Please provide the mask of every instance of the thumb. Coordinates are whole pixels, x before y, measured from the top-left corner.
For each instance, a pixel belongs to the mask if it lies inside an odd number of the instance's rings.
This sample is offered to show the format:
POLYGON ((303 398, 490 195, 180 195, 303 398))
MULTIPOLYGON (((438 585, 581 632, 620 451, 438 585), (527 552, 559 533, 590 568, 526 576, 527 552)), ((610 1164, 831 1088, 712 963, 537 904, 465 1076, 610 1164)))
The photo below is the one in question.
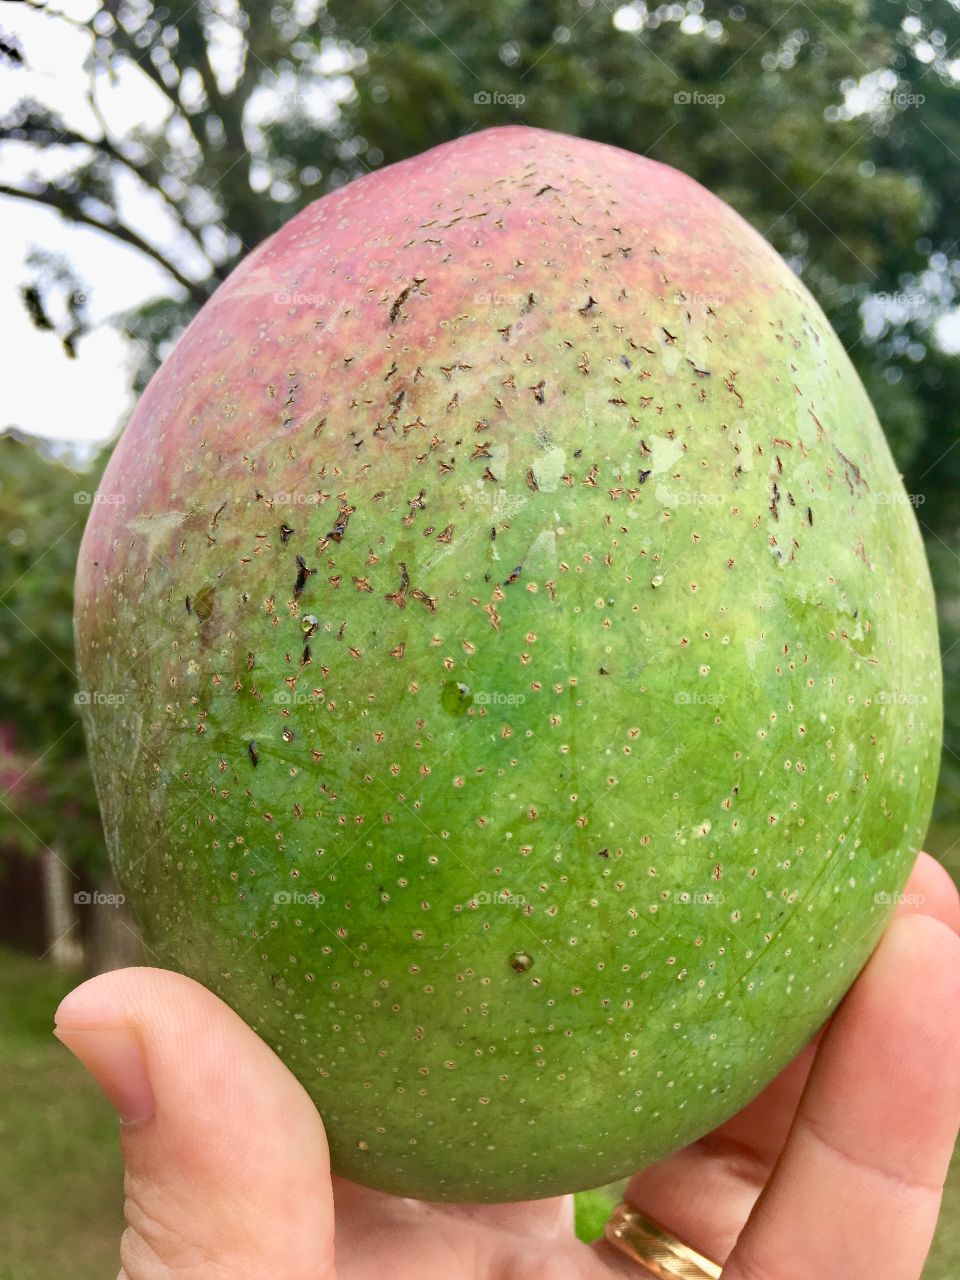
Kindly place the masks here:
POLYGON ((321 1119, 302 1087, 261 1039, 222 1001, 191 979, 159 969, 131 968, 95 977, 67 995, 57 1011, 55 1033, 92 1073, 121 1115, 121 1142, 125 1163, 125 1212, 127 1227, 121 1242, 122 1280, 263 1280, 333 1280, 333 1210, 327 1145, 321 1119))

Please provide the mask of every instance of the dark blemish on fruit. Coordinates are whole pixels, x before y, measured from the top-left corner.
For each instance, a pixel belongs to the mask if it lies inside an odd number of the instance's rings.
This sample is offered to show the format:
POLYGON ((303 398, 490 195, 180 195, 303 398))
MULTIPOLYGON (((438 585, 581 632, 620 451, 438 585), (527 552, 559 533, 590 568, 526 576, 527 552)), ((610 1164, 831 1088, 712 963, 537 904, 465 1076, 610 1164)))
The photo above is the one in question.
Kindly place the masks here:
POLYGON ((578 308, 578 313, 583 317, 587 316, 598 304, 591 294, 589 295, 586 303, 582 307, 578 308))
POLYGON ((777 483, 773 481, 772 488, 772 496, 769 509, 774 519, 779 521, 779 513, 778 508, 780 497, 779 489, 777 483))
POLYGON ((219 518, 228 503, 225 500, 214 514, 211 523, 211 528, 216 529, 218 525, 219 518))
POLYGON ((582 448, 579 448, 574 451, 574 457, 577 458, 581 457, 583 451, 582 448))
POLYGON ((518 580, 522 573, 522 566, 516 566, 505 580, 504 586, 509 586, 518 580))
POLYGON ((598 668, 598 674, 601 676, 605 676, 609 675, 609 670, 602 666, 598 668))
POLYGON ((669 332, 665 327, 661 326, 664 335, 666 339, 668 345, 669 345, 675 342, 678 336, 669 332))
POLYGON ((696 375, 702 378, 711 376, 711 372, 697 367, 694 361, 688 357, 687 362, 691 367, 696 375))
POLYGON ((644 455, 648 456, 652 455, 652 450, 645 440, 641 438, 640 442, 640 452, 644 455))
POLYGON ((346 532, 350 517, 356 511, 356 507, 341 500, 339 504, 337 520, 333 529, 325 536, 330 540, 340 544, 346 532))
POLYGON ((256 741, 249 741, 247 748, 247 753, 254 768, 259 764, 259 757, 256 741))
POLYGON ((424 605, 431 613, 436 613, 437 600, 418 588, 413 588, 410 593, 411 597, 424 605))
POLYGON ((399 566, 401 573, 401 584, 399 589, 395 593, 386 594, 384 598, 389 601, 398 605, 399 608, 404 609, 406 605, 406 598, 409 586, 409 577, 407 568, 404 562, 399 562, 399 566))
POLYGON ((536 304, 535 295, 531 292, 530 292, 522 309, 524 314, 529 314, 534 308, 536 304))
POLYGON ((537 403, 541 405, 545 403, 545 382, 542 378, 539 382, 530 388, 534 393, 534 397, 537 403))
POLYGON ((495 526, 491 526, 490 533, 491 539, 492 541, 496 539, 496 530, 495 526))
POLYGON ((517 973, 526 973, 533 965, 533 958, 527 953, 522 951, 518 951, 511 954, 509 961, 510 967, 517 973))
POLYGON ((526 483, 528 488, 533 492, 539 491, 539 486, 538 484, 532 468, 528 468, 526 472, 526 483))
POLYGON ((301 655, 300 664, 302 666, 309 665, 312 661, 312 652, 309 644, 305 644, 301 655))
POLYGON ((603 848, 596 851, 597 856, 604 858, 609 858, 609 848, 603 848))
POLYGON ((421 284, 424 283, 425 278, 415 278, 397 297, 390 308, 389 317, 390 324, 395 324, 399 317, 402 306, 412 293, 418 292, 421 284))
POLYGON ((806 510, 806 518, 809 526, 812 527, 813 525, 813 516, 812 509, 808 506, 806 510))
POLYGON ((308 579, 315 571, 308 568, 302 556, 298 554, 296 558, 298 569, 298 573, 294 590, 294 600, 298 599, 302 593, 308 579))
POLYGON ((188 614, 192 612, 191 605, 191 599, 189 595, 185 599, 185 607, 188 614))
POLYGON ((630 369, 632 368, 632 362, 626 355, 622 354, 619 357, 620 362, 625 368, 630 369))
POLYGON ((846 456, 838 447, 834 446, 835 451, 842 461, 848 473, 845 475, 845 479, 852 492, 854 488, 854 484, 860 484, 869 490, 869 485, 863 477, 859 467, 846 456), (854 483, 851 483, 850 476, 852 475, 854 483))
POLYGON ((497 478, 489 467, 487 467, 484 472, 481 478, 494 483, 499 483, 497 478))
POLYGON ((645 483, 648 478, 652 473, 650 469, 641 469, 638 470, 638 482, 641 484, 645 483))
POLYGON ((311 614, 306 614, 301 619, 301 629, 308 640, 317 631, 319 624, 317 617, 311 614))
POLYGON ((728 390, 737 398, 740 408, 744 408, 744 401, 742 396, 736 388, 732 380, 733 379, 724 379, 724 384, 728 390))
POLYGON ((285 524, 280 526, 280 535, 281 545, 285 546, 288 542, 291 536, 295 533, 296 530, 285 524))
POLYGON ((546 184, 537 191, 534 198, 536 198, 549 191, 554 191, 558 189, 549 184, 546 184))

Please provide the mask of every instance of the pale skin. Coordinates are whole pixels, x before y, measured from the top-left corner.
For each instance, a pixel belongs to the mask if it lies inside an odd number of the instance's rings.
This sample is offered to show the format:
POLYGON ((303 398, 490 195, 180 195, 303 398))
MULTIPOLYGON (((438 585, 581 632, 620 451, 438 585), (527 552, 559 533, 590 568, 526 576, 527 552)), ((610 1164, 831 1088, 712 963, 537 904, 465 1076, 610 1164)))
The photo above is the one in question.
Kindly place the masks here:
MULTIPOLYGON (((562 1280, 649 1276, 646 1269, 601 1244, 583 1245, 573 1234, 572 1197, 494 1206, 441 1206, 383 1195, 330 1176, 325 1128, 305 1092, 270 1049, 219 999, 189 979, 153 968, 115 971, 87 982, 66 997, 57 1012, 57 1034, 94 1074, 122 1116, 127 1228, 120 1243, 121 1280, 562 1280)), ((753 1103, 702 1140, 632 1177, 625 1198, 693 1247, 724 1265, 723 1280, 919 1280, 932 1236, 950 1156, 960 1123, 960 900, 944 868, 922 853, 889 929, 852 989, 821 1033, 753 1103)))

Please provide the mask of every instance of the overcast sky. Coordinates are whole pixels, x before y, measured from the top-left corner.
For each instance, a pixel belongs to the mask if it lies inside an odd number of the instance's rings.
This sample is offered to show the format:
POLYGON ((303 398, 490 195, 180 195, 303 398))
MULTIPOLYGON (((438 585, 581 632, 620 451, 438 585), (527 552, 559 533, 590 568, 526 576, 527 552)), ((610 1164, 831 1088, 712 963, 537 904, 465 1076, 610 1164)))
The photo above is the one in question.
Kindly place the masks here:
MULTIPOLYGON (((111 317, 175 286, 158 266, 102 233, 67 223, 55 213, 32 202, 0 199, 0 325, 3 368, 0 427, 15 426, 41 437, 99 443, 112 437, 128 415, 131 352, 110 323, 111 317), (68 359, 56 334, 37 331, 26 316, 19 290, 31 277, 26 256, 36 248, 60 254, 77 266, 89 290, 95 330, 79 343, 77 360, 68 359)), ((95 136, 97 126, 84 100, 87 77, 81 65, 89 42, 63 23, 29 11, 24 4, 0 4, 0 26, 21 37, 29 67, 0 73, 0 116, 26 94, 60 112, 72 125, 95 136)), ((103 86, 103 104, 108 120, 157 121, 159 94, 142 74, 133 73, 117 86, 103 86)), ((4 144, 4 181, 15 184, 33 170, 49 176, 62 166, 66 149, 53 149, 38 163, 35 153, 17 144, 4 144)), ((157 219, 148 202, 129 200, 126 206, 148 230, 157 219)), ((63 7, 77 19, 96 7, 85 0, 69 0, 63 7)))

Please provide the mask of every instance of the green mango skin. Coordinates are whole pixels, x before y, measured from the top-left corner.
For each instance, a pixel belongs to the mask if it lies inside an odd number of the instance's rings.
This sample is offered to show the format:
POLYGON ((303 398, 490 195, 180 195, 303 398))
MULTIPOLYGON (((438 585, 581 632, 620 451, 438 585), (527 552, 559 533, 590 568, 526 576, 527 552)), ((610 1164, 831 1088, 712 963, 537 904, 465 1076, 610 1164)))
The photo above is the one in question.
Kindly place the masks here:
POLYGON ((631 153, 542 131, 508 127, 478 133, 362 179, 315 203, 247 257, 199 314, 146 391, 112 458, 87 528, 78 568, 76 626, 88 738, 112 860, 157 962, 194 976, 240 1012, 299 1078, 324 1116, 336 1172, 377 1189, 442 1201, 509 1201, 602 1184, 691 1142, 742 1107, 800 1050, 842 997, 881 935, 926 831, 938 764, 942 701, 934 605, 918 528, 870 402, 820 308, 770 247, 736 214, 686 176, 631 153))

